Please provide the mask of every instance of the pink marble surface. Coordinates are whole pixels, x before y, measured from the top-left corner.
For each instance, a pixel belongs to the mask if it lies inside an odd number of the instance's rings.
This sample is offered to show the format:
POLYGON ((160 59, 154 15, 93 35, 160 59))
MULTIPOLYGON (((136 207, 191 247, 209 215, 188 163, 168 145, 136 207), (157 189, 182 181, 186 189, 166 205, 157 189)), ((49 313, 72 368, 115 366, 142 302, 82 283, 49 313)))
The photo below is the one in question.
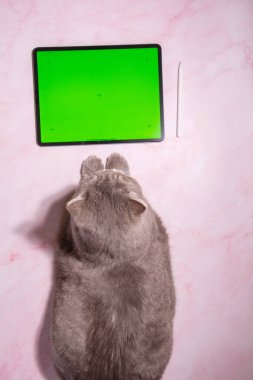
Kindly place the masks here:
POLYGON ((163 380, 253 380, 253 121, 253 0, 135 0, 36 1, 28 0, 1 0, 0 5, 0 53, 1 97, 0 102, 1 172, 0 319, 0 379, 5 380, 56 380, 49 349, 48 332, 52 278, 53 243, 60 199, 77 183, 81 161, 91 153, 105 158, 113 150, 124 154, 129 161, 133 174, 140 182, 149 200, 161 215, 170 233, 172 257, 178 300, 175 324, 175 342, 173 355, 163 380), (56 147, 40 148, 35 143, 31 50, 38 46, 146 43, 159 42, 163 49, 164 95, 166 139, 163 143, 119 145, 56 147), (176 74, 179 59, 183 69, 180 139, 175 138, 176 74))

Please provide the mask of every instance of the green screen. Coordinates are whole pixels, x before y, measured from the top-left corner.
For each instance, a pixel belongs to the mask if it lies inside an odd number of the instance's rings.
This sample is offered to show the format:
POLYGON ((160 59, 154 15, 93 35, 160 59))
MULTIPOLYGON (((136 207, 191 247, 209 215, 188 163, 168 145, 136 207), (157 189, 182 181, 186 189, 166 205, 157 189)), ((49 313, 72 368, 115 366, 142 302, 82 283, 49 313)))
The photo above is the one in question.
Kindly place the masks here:
POLYGON ((37 75, 37 91, 38 103, 37 108, 41 143, 54 143, 89 142, 131 140, 158 140, 162 138, 161 127, 161 121, 159 67, 159 60, 158 47, 149 47, 114 48, 59 50, 42 50, 36 49, 37 75))

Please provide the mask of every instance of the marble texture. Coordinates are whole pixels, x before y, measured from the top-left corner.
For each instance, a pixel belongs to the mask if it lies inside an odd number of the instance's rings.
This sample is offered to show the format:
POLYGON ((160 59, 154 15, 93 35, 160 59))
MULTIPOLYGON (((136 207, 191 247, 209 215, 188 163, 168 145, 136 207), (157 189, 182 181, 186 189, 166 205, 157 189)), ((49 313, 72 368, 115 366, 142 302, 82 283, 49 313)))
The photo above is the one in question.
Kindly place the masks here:
POLYGON ((173 355, 162 380, 253 380, 253 118, 253 0, 78 0, 74 1, 64 0, 0 0, 0 6, 0 129, 1 186, 0 301, 0 379, 5 380, 56 380, 49 348, 49 325, 51 306, 53 247, 56 227, 63 198, 77 182, 81 161, 91 153, 105 158, 113 151, 121 152, 129 161, 133 174, 142 185, 147 197, 162 217, 169 231, 178 302, 175 323, 175 341, 173 355), (163 51, 164 103, 165 110, 166 138, 162 143, 124 144, 93 146, 37 147, 35 137, 31 50, 39 46, 150 43, 161 43, 163 51), (180 138, 175 138, 176 84, 177 64, 182 60, 182 92, 180 138))

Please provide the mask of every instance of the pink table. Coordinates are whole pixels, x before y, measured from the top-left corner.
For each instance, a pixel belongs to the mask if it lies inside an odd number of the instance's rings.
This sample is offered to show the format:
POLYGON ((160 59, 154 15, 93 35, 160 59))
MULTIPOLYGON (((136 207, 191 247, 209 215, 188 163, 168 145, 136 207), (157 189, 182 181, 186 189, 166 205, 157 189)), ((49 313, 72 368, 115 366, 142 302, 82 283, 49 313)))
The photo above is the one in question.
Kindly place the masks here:
POLYGON ((62 197, 78 182, 80 162, 91 153, 104 158, 114 151, 122 153, 129 161, 133 174, 142 185, 147 197, 162 217, 170 233, 172 257, 178 299, 175 323, 175 341, 173 355, 163 380, 253 380, 253 111, 253 2, 249 0, 216 1, 208 0, 180 0, 101 1, 95 0, 77 1, 23 0, 19 1, 2 1, 0 5, 1 125, 1 177, 0 316, 0 380, 56 380, 49 348, 50 292, 52 284, 53 242, 62 197), (38 46, 147 43, 161 43, 163 51, 164 93, 166 140, 161 143, 39 148, 35 142, 31 50, 38 46), (178 60, 182 60, 182 93, 180 139, 175 138, 176 76, 178 60))

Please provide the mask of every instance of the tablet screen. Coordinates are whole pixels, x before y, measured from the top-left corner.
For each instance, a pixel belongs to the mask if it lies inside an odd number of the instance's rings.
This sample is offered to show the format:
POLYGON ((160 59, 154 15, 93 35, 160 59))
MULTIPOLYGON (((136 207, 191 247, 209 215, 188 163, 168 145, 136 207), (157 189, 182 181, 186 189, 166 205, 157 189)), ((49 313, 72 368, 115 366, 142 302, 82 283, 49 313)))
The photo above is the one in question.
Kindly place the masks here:
POLYGON ((163 109, 162 86, 161 51, 160 46, 155 44, 150 45, 133 45, 88 47, 50 48, 37 48, 33 50, 33 59, 37 134, 37 140, 40 145, 75 144, 113 142, 158 141, 163 140, 163 109))

